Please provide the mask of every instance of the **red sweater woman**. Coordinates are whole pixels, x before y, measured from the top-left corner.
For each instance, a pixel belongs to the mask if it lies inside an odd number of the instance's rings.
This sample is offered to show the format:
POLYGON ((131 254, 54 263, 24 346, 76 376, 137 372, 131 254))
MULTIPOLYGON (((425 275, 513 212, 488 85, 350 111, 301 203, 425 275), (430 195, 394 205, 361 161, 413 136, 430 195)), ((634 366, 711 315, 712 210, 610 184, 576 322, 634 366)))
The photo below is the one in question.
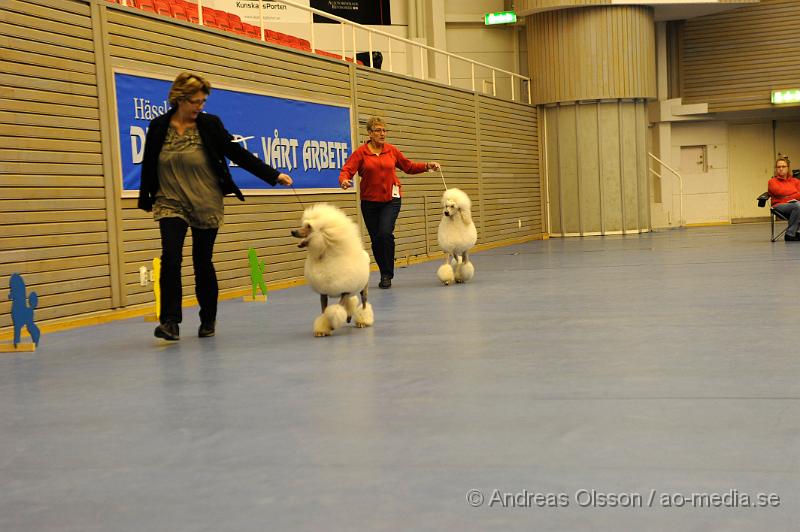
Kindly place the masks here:
POLYGON ((399 168, 407 174, 418 174, 432 169, 437 171, 440 167, 439 162, 429 162, 423 163, 410 161, 399 149, 385 141, 387 132, 385 121, 378 117, 371 117, 367 122, 368 142, 356 149, 348 159, 340 172, 339 180, 341 188, 348 189, 353 185, 353 177, 357 172, 360 176, 361 211, 370 236, 373 254, 381 273, 380 288, 390 288, 394 272, 395 244, 393 232, 401 206, 401 183, 395 172, 395 168, 399 168))
POLYGON ((789 158, 781 157, 776 160, 776 175, 768 181, 768 189, 771 199, 771 206, 788 220, 788 226, 784 237, 785 241, 799 241, 798 228, 800 228, 800 180, 793 177, 791 173, 789 158))

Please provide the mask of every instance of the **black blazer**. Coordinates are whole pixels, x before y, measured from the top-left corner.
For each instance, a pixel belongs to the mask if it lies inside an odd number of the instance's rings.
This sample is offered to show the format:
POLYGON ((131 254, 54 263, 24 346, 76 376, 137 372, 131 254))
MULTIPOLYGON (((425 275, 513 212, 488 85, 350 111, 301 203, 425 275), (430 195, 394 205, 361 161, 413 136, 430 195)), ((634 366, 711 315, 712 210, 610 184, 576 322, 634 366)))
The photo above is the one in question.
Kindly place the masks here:
MULTIPOLYGON (((232 142, 233 138, 217 116, 201 112, 197 117, 196 124, 210 165, 219 182, 220 188, 224 195, 234 194, 243 202, 244 196, 234 182, 229 169, 226 157, 257 177, 274 186, 277 182, 280 172, 265 163, 243 148, 240 142, 232 142)), ((170 121, 176 110, 175 108, 151 121, 146 137, 141 173, 141 180, 138 207, 146 211, 151 211, 157 193, 159 189, 158 170, 159 155, 165 141, 170 121)))

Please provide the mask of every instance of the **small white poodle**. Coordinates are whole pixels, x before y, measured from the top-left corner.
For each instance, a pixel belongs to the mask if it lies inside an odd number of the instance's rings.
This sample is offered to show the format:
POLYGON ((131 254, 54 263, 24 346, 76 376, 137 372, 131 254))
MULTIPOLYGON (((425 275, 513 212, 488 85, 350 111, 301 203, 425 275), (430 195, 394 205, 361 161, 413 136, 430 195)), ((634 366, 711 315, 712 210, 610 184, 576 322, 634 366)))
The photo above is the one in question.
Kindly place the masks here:
POLYGON ((309 249, 304 272, 306 280, 314 291, 320 294, 322 313, 314 321, 313 332, 316 337, 327 336, 354 317, 356 327, 370 327, 374 322, 373 310, 367 299, 370 259, 362 244, 357 225, 339 208, 325 203, 318 203, 305 209, 300 227, 292 231, 293 236, 302 239, 297 247, 309 249), (340 302, 328 306, 328 296, 338 297, 340 302), (362 296, 360 305, 357 295, 362 296))
POLYGON ((471 216, 471 201, 467 194, 461 190, 456 188, 446 190, 442 197, 443 215, 438 228, 438 241, 439 245, 445 253, 445 262, 438 269, 437 276, 444 285, 448 285, 454 282, 461 283, 468 281, 474 276, 474 265, 469 261, 468 252, 475 244, 477 240, 477 231, 471 216))

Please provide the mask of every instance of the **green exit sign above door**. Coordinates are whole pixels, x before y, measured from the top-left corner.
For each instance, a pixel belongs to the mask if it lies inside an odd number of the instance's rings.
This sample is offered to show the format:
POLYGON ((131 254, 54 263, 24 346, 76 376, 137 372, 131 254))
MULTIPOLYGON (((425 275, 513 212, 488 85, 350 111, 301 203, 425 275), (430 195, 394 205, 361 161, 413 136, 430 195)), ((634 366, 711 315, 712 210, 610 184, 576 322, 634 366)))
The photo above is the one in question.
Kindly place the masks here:
POLYGON ((796 103, 800 102, 800 89, 787 89, 783 90, 773 90, 771 94, 771 103, 776 104, 796 103))
POLYGON ((489 13, 485 15, 485 25, 507 24, 514 23, 517 21, 516 13, 513 11, 507 11, 501 12, 489 13))

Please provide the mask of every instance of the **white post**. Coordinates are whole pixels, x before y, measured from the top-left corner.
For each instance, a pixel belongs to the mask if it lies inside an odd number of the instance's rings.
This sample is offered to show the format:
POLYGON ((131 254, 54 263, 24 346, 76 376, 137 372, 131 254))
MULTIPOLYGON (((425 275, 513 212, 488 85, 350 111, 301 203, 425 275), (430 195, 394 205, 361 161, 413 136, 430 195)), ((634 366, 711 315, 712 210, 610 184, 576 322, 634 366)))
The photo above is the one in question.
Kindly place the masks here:
POLYGON ((353 23, 353 25, 351 25, 352 31, 352 38, 353 56, 354 64, 357 64, 357 57, 356 59, 357 54, 356 41, 356 27, 353 23))
POLYGON ((495 96, 496 96, 496 72, 493 68, 492 70, 492 95, 495 96))
POLYGON ((448 81, 448 85, 452 87, 451 70, 451 58, 449 54, 447 57, 447 65, 448 81))
POLYGON ((528 103, 529 105, 532 103, 531 92, 531 80, 530 78, 528 79, 527 88, 528 103))
POLYGON ((511 86, 511 101, 514 101, 515 99, 515 87, 514 83, 515 79, 514 75, 512 75, 510 76, 511 86))
POLYGON ((263 0, 258 0, 259 6, 259 23, 261 36, 261 40, 264 41, 265 39, 264 15, 263 12, 263 0))
POLYGON ((472 91, 475 92, 475 64, 473 63, 471 63, 471 71, 472 87, 472 91))
POLYGON ((419 49, 420 53, 420 79, 425 79, 424 64, 424 49, 421 45, 419 49))
POLYGON ((370 68, 374 68, 373 63, 373 48, 372 33, 373 32, 368 29, 368 33, 369 63, 370 68))
POLYGON ((392 58, 392 46, 391 44, 392 42, 391 38, 388 38, 388 44, 389 64, 389 71, 393 73, 392 58))
POLYGON ((344 23, 340 22, 341 45, 342 55, 342 60, 344 61, 346 60, 345 43, 345 32, 344 23))
MULTIPOLYGON (((203 24, 202 0, 198 0, 197 2, 198 10, 198 24, 202 26, 203 24)), ((263 32, 262 34, 262 40, 263 38, 263 32)))
POLYGON ((313 19, 313 14, 309 12, 310 18, 310 41, 311 49, 312 53, 316 53, 315 38, 315 25, 313 19))

